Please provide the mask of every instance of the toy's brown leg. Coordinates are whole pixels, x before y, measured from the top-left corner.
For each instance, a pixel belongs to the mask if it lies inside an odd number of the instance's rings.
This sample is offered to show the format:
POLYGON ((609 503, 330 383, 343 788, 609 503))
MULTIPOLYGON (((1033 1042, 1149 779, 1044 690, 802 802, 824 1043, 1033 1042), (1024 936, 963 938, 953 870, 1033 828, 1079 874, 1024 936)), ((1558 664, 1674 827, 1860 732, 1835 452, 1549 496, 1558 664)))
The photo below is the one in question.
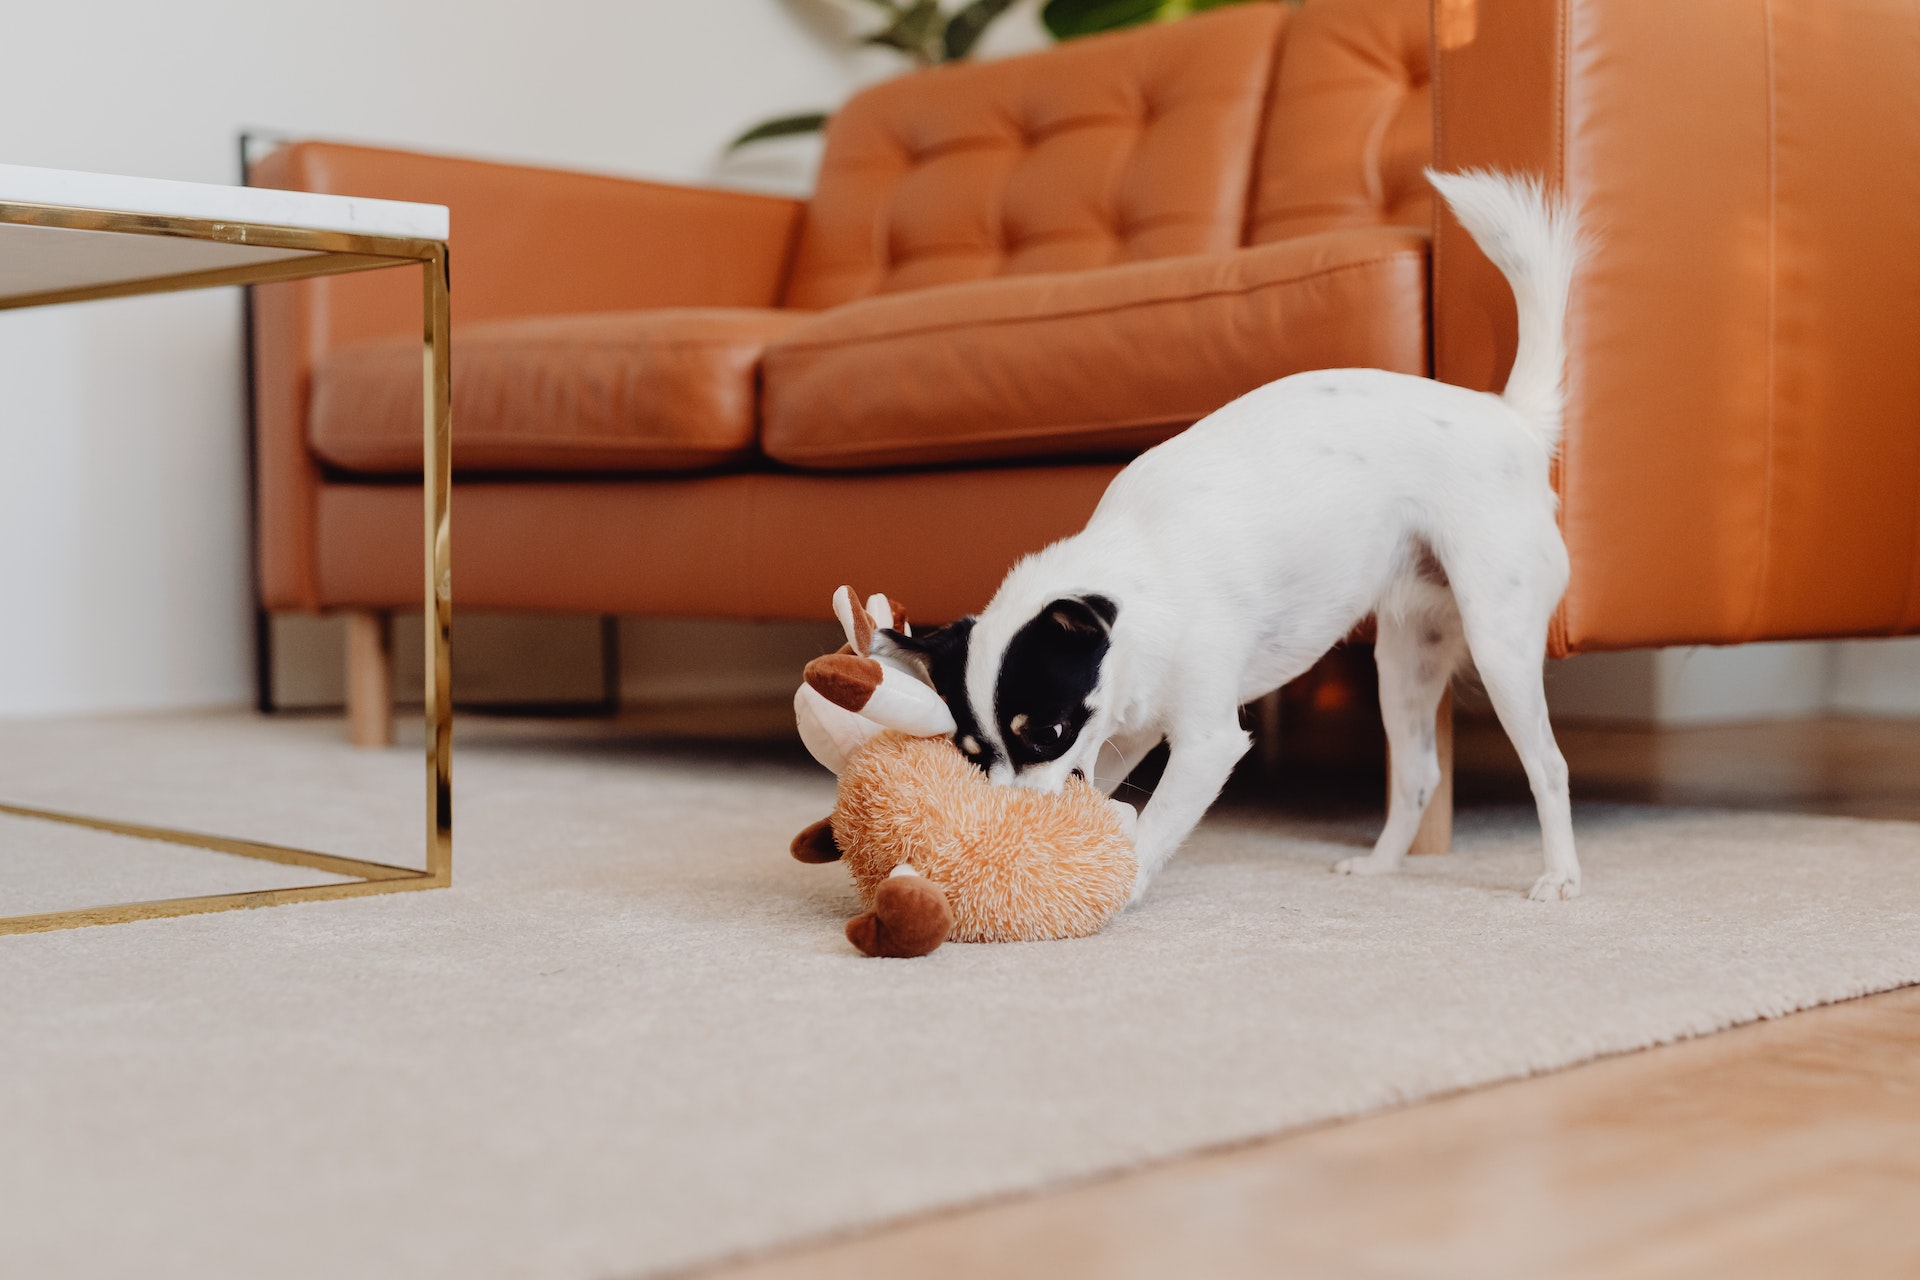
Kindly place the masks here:
POLYGON ((835 840, 831 827, 831 819, 820 819, 805 829, 794 838, 790 846, 790 852, 795 859, 805 863, 826 863, 839 860, 843 855, 835 840))
POLYGON ((860 952, 873 957, 907 958, 925 955, 939 947, 952 934, 953 916, 943 890, 922 876, 900 875, 887 878, 877 891, 872 911, 850 920, 845 931, 849 940, 860 952))

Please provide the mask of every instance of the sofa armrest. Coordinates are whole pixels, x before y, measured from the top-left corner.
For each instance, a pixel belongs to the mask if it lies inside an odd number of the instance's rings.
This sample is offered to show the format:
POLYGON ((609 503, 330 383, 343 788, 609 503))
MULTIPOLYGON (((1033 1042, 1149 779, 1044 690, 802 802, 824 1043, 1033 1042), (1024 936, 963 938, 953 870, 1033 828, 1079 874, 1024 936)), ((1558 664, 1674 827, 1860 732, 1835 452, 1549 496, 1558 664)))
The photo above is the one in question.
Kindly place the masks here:
MULTIPOLYGON (((1911 220, 1920 203, 1920 56, 1910 7, 1880 0, 1837 7, 1740 0, 1691 7, 1644 0, 1435 0, 1437 166, 1482 166, 1541 174, 1576 200, 1595 243, 1577 278, 1569 316, 1568 413, 1558 484, 1574 576, 1554 629, 1555 652, 1920 630, 1920 242, 1911 220)), ((1453 220, 1441 215, 1434 248, 1435 375, 1481 389, 1502 384, 1514 350, 1513 306, 1504 284, 1453 220)))
MULTIPOLYGON (((254 185, 446 204, 452 215, 452 312, 456 329, 463 323, 508 317, 686 306, 774 307, 780 300, 804 205, 797 200, 308 141, 281 148, 257 163, 250 176, 254 185)), ((254 299, 256 473, 261 601, 269 609, 319 608, 311 511, 321 475, 306 447, 307 389, 315 362, 328 351, 352 342, 419 332, 421 290, 417 272, 398 269, 256 288, 254 299)))

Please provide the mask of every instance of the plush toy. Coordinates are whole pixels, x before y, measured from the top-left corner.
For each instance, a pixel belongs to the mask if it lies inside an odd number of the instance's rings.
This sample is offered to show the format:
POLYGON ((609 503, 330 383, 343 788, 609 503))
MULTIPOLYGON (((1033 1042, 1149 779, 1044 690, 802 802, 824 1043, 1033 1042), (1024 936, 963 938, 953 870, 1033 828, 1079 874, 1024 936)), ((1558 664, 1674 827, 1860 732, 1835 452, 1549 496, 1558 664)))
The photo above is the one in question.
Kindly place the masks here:
POLYGON ((792 843, 793 857, 806 862, 846 861, 866 910, 847 925, 848 939, 866 955, 901 957, 927 954, 949 939, 972 942, 1056 939, 1093 934, 1128 902, 1137 869, 1129 837, 1135 811, 1076 776, 1059 795, 991 785, 949 740, 955 725, 945 704, 917 671, 873 649, 877 631, 895 629, 910 636, 904 615, 879 594, 862 606, 847 586, 834 595, 834 609, 848 636, 847 648, 809 663, 794 703, 801 736, 812 755, 840 778, 833 814, 803 831, 792 843))

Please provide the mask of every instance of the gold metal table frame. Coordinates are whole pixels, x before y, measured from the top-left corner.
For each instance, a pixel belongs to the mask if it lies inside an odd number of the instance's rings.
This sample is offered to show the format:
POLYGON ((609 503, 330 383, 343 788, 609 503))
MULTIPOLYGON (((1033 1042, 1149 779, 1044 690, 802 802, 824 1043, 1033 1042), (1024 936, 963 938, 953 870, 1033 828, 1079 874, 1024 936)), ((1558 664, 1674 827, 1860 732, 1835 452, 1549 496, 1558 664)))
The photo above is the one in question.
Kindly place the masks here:
POLYGON ((253 907, 447 887, 451 881, 452 831, 450 772, 450 402, 448 245, 445 241, 0 201, 0 224, 177 238, 304 252, 305 256, 1 298, 0 310, 214 287, 263 283, 409 265, 422 268, 423 298, 425 618, 426 868, 421 870, 276 845, 3 803, 0 814, 59 822, 145 840, 188 846, 351 877, 338 883, 108 905, 0 918, 0 936, 253 907))

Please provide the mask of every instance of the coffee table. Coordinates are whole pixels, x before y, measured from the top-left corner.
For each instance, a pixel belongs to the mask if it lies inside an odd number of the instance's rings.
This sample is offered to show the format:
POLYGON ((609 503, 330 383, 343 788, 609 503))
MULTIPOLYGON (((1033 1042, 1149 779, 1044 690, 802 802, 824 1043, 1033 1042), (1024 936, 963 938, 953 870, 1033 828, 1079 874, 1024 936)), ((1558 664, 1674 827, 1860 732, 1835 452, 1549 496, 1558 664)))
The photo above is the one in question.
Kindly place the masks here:
POLYGON ((424 870, 270 844, 0 802, 0 814, 55 822, 318 870, 351 879, 338 883, 109 905, 0 918, 0 935, 306 901, 445 887, 451 880, 452 830, 450 775, 450 430, 448 212, 444 206, 134 178, 0 165, 0 310, 410 266, 421 268, 423 291, 422 362, 424 385, 426 839, 424 870))

